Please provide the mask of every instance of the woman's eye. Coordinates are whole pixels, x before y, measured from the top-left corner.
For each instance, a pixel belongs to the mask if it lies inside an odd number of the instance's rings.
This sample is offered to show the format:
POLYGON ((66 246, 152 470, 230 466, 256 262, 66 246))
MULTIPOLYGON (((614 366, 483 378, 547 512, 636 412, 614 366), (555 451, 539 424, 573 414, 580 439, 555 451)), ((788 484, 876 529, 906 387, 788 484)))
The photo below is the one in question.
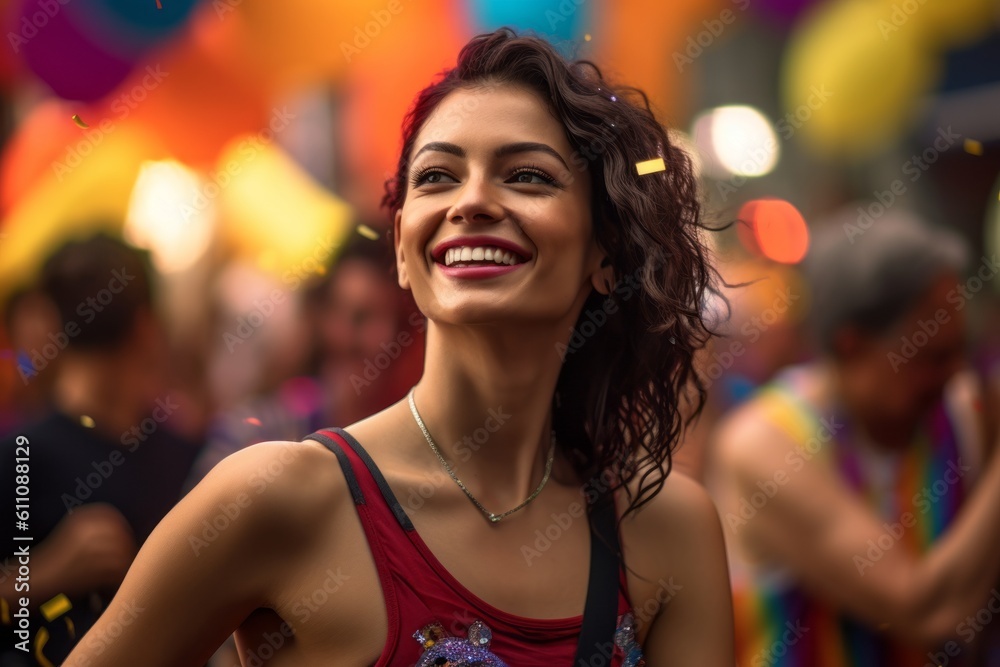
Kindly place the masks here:
POLYGON ((529 171, 521 171, 514 174, 512 181, 521 184, 553 184, 553 179, 539 172, 529 171))
POLYGON ((426 184, 440 184, 446 182, 445 179, 452 178, 445 173, 441 171, 433 169, 420 170, 413 176, 412 180, 413 186, 418 186, 426 184))

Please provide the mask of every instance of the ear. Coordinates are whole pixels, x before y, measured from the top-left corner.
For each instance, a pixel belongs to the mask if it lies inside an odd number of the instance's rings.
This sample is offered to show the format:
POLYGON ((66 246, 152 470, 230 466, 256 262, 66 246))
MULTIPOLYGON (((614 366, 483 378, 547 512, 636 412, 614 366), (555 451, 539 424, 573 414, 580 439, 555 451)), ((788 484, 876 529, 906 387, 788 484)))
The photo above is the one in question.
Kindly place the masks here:
POLYGON ((401 215, 401 209, 398 209, 394 215, 393 234, 394 249, 396 258, 398 281, 399 286, 406 290, 410 290, 408 276, 406 272, 405 260, 401 245, 400 229, 401 215))
POLYGON ((605 295, 609 295, 614 288, 615 282, 614 270, 611 264, 610 259, 603 255, 599 268, 592 274, 591 278, 594 289, 601 294, 605 295))

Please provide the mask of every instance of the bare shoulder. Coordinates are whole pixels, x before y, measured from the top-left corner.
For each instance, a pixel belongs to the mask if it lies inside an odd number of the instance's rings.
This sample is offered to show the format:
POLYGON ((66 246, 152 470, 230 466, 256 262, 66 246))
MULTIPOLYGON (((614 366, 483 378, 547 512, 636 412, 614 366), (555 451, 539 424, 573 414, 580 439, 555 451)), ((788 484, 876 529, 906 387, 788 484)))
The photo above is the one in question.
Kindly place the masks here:
POLYGON ((166 515, 144 543, 111 604, 66 662, 71 665, 200 665, 257 608, 269 606, 313 549, 318 531, 307 529, 316 521, 336 510, 346 490, 333 454, 311 443, 268 442, 249 447, 224 459, 166 515), (143 613, 131 618, 124 630, 117 620, 129 614, 133 606, 143 613), (103 639, 110 635, 117 638, 110 646, 103 639))
POLYGON ((265 534, 273 536, 275 530, 288 537, 300 532, 303 536, 311 534, 315 522, 339 504, 348 494, 347 486, 335 456, 320 443, 309 440, 303 442, 272 441, 255 444, 232 454, 221 461, 189 494, 209 504, 222 503, 219 508, 222 515, 246 512, 252 519, 252 523, 265 534))
POLYGON ((711 438, 711 455, 710 466, 715 473, 757 477, 761 471, 773 470, 778 461, 782 460, 795 445, 787 434, 780 429, 770 418, 759 400, 751 399, 725 416, 716 427, 711 438))
POLYGON ((662 489, 647 503, 623 519, 622 530, 625 560, 629 570, 629 592, 644 649, 651 664, 661 664, 681 659, 698 664, 732 664, 732 603, 724 538, 720 518, 712 499, 700 484, 682 473, 672 472, 664 481, 662 489))
MULTIPOLYGON (((721 535, 719 516, 714 502, 701 484, 684 474, 674 471, 664 481, 662 489, 644 505, 625 517, 622 523, 623 539, 632 546, 641 561, 651 563, 668 563, 670 567, 681 566, 687 563, 696 564, 702 554, 715 548, 721 535)), ((634 495, 638 487, 638 481, 632 481, 634 495)))

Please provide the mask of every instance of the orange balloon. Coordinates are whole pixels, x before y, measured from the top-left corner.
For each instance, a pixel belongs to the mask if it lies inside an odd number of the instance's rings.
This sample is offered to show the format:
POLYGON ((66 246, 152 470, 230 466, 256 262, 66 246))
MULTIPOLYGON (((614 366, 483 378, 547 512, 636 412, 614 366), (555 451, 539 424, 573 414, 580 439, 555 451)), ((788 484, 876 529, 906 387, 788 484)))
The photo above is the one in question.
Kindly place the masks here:
POLYGON ((116 125, 140 127, 153 133, 159 139, 167 154, 191 166, 211 167, 224 146, 235 136, 261 131, 280 109, 271 109, 261 90, 237 79, 207 56, 193 39, 186 37, 169 44, 148 56, 136 66, 132 75, 102 102, 98 117, 110 119, 116 125))
POLYGON ((473 34, 458 2, 410 3, 392 25, 393 32, 381 40, 373 40, 369 47, 355 56, 350 67, 340 132, 345 158, 351 168, 345 170, 345 182, 342 190, 350 199, 350 203, 370 218, 381 215, 378 207, 384 191, 384 181, 394 173, 401 145, 401 120, 419 91, 427 85, 444 69, 454 66, 461 48, 473 34))
POLYGON ((74 113, 80 113, 82 119, 91 117, 86 111, 75 108, 70 103, 51 98, 34 107, 17 129, 6 147, 0 160, 0 205, 5 213, 9 211, 46 175, 53 175, 56 165, 73 143, 86 137, 87 131, 77 126, 71 118, 74 113))
MULTIPOLYGON (((203 9, 194 17, 195 33, 217 60, 252 76, 257 85, 272 95, 279 95, 328 80, 340 80, 352 67, 356 56, 381 42, 399 39, 400 27, 411 13, 419 13, 426 4, 404 0, 361 0, 322 2, 311 0, 218 0, 204 4, 203 9)), ((432 31, 422 36, 429 42, 428 35, 436 34, 432 31)))
POLYGON ((593 59, 605 75, 610 74, 615 82, 640 88, 649 96, 651 103, 659 113, 661 121, 678 119, 691 112, 687 105, 692 96, 683 93, 693 82, 692 68, 699 54, 699 36, 705 31, 711 40, 717 39, 712 30, 724 37, 720 30, 728 30, 746 18, 740 8, 749 5, 728 0, 672 0, 668 2, 649 2, 645 0, 617 0, 613 2, 594 3, 590 45, 594 50, 593 59))

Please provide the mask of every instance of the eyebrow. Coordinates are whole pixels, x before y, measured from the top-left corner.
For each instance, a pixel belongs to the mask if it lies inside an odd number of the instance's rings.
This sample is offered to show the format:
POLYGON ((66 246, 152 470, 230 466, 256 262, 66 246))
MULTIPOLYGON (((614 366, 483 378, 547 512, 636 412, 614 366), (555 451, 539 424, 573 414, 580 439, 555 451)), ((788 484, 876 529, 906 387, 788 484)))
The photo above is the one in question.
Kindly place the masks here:
MULTIPOLYGON (((536 142, 519 142, 503 145, 496 149, 494 156, 500 158, 515 154, 530 152, 540 152, 548 154, 559 160, 562 165, 568 169, 568 165, 559 153, 551 147, 545 144, 536 142)), ((426 151, 436 151, 451 154, 464 159, 466 155, 465 150, 456 144, 445 142, 428 142, 413 155, 414 162, 420 154, 426 151)))

